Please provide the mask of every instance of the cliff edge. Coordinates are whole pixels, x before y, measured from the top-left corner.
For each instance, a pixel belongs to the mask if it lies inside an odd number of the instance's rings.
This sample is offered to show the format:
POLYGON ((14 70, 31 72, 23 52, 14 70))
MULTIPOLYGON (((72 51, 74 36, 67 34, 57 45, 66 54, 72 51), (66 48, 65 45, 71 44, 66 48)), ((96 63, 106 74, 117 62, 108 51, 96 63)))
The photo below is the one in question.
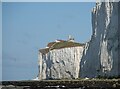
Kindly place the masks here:
POLYGON ((119 21, 120 15, 120 11, 117 10, 120 10, 120 3, 116 2, 97 2, 95 7, 93 8, 92 13, 92 25, 93 33, 90 42, 86 43, 85 48, 84 50, 82 59, 80 65, 81 66, 80 69, 81 70, 80 75, 82 77, 89 77, 106 76, 119 76, 120 74, 120 46, 119 48, 120 42, 120 25, 119 21))
POLYGON ((71 41, 57 40, 57 41, 49 43, 48 44, 46 48, 44 49, 40 49, 39 52, 39 73, 38 77, 40 80, 43 79, 75 79, 79 77, 80 63, 83 51, 84 44, 82 44, 71 41))
POLYGON ((59 40, 49 43, 45 49, 43 49, 39 50, 39 73, 38 77, 40 80, 43 79, 66 79, 64 78, 71 79, 75 79, 80 77, 84 78, 86 77, 93 78, 101 76, 105 76, 110 77, 108 76, 115 77, 119 77, 120 75, 120 2, 97 2, 95 7, 93 8, 92 13, 92 28, 93 32, 90 41, 84 45, 85 44, 82 44, 74 42, 74 39, 71 39, 67 41, 59 40))

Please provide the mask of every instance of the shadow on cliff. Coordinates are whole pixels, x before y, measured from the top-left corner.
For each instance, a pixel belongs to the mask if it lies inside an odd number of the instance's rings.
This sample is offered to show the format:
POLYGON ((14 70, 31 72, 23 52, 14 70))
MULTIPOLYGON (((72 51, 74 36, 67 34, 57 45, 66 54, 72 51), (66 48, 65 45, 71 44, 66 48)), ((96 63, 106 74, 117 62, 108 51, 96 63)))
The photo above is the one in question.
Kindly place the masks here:
MULTIPOLYGON (((94 12, 92 12, 92 27, 93 31, 92 36, 90 42, 87 43, 84 50, 82 59, 81 60, 80 67, 80 71, 79 73, 80 77, 91 77, 89 78, 100 76, 105 76, 105 75, 113 72, 110 72, 116 69, 118 69, 119 68, 114 68, 116 64, 120 63, 117 61, 119 60, 112 60, 117 56, 119 55, 117 53, 116 55, 115 51, 113 51, 118 49, 118 45, 116 49, 114 46, 115 46, 115 42, 118 41, 118 36, 119 38, 118 33, 119 35, 118 29, 117 31, 112 29, 112 24, 116 26, 118 25, 115 25, 114 20, 116 20, 116 18, 112 15, 118 14, 115 12, 111 12, 110 14, 111 16, 110 21, 107 27, 106 28, 107 22, 106 24, 107 20, 106 22, 107 16, 107 12, 106 12, 107 10, 105 6, 105 2, 102 2, 101 7, 96 7, 94 12), (102 56, 102 55, 105 56, 104 51, 104 42, 107 42, 107 48, 106 52, 108 52, 108 56, 114 57, 110 59, 111 58, 106 59, 108 61, 108 65, 111 65, 111 69, 110 71, 106 71, 106 66, 104 66, 104 63, 103 63, 105 59, 104 60, 102 56), (112 38, 111 36, 111 32, 113 35, 114 30, 116 31, 114 36, 112 38), (113 61, 113 64, 112 64, 109 63, 112 63, 113 61), (113 54, 110 53, 115 53, 113 54)), ((115 6, 114 4, 118 4, 116 3, 113 4, 113 6, 115 6)), ((106 56, 105 58, 107 58, 106 56)))
POLYGON ((111 76, 116 76, 117 75, 118 77, 119 72, 118 74, 119 62, 119 56, 118 58, 119 52, 119 36, 118 21, 117 23, 119 15, 118 12, 119 14, 118 9, 119 7, 118 6, 120 3, 116 3, 118 2, 114 3, 113 2, 113 7, 114 9, 111 13, 110 21, 108 26, 107 27, 107 31, 108 29, 107 34, 105 40, 107 40, 107 50, 108 54, 110 57, 108 59, 108 64, 113 63, 110 65, 112 65, 110 70, 108 71, 107 72, 108 76, 113 75, 111 76), (111 34, 112 32, 112 36, 111 34))

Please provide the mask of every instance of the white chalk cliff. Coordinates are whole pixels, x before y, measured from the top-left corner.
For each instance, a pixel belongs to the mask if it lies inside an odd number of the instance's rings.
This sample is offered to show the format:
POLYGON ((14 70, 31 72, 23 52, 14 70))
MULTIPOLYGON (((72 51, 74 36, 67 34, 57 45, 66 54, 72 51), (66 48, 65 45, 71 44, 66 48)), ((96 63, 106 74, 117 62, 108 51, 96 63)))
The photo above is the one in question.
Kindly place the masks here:
POLYGON ((92 14, 92 25, 93 33, 90 42, 86 43, 85 48, 83 53, 83 57, 80 64, 80 76, 83 77, 89 77, 106 76, 119 76, 120 74, 120 46, 119 48, 120 42, 120 27, 119 29, 120 24, 119 23, 120 11, 118 11, 120 8, 119 3, 113 2, 98 2, 94 8, 93 7, 92 14))
POLYGON ((75 79, 79 77, 80 63, 80 59, 82 56, 83 50, 83 46, 77 46, 73 47, 68 47, 57 49, 50 50, 46 53, 44 53, 44 50, 40 50, 39 53, 39 74, 38 76, 40 80, 45 79, 75 79))
POLYGON ((97 2, 95 7, 93 8, 92 13, 92 26, 93 32, 90 41, 84 45, 79 46, 81 45, 76 44, 77 46, 72 46, 56 48, 62 45, 57 43, 61 42, 65 42, 61 40, 56 42, 50 43, 46 49, 43 49, 39 51, 39 72, 38 77, 40 80, 45 79, 64 79, 66 78, 71 79, 69 78, 75 79, 81 77, 91 77, 89 78, 100 76, 119 76, 120 74, 120 21, 120 3, 114 2, 97 2), (57 46, 55 45, 58 44, 57 46))

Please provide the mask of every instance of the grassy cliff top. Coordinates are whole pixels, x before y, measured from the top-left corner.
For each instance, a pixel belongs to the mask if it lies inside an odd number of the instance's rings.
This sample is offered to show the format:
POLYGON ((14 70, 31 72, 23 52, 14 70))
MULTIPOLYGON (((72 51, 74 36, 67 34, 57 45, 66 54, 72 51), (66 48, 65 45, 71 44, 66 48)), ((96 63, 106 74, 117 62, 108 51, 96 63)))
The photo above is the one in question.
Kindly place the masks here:
POLYGON ((71 42, 66 41, 62 42, 55 43, 51 46, 51 50, 56 49, 58 49, 70 47, 83 46, 84 44, 77 43, 75 42, 71 42))
POLYGON ((46 46, 50 48, 40 49, 39 51, 44 54, 48 53, 50 50, 58 49, 72 47, 83 46, 85 45, 80 43, 74 42, 66 41, 63 41, 59 42, 51 42, 47 44, 48 45, 46 46))

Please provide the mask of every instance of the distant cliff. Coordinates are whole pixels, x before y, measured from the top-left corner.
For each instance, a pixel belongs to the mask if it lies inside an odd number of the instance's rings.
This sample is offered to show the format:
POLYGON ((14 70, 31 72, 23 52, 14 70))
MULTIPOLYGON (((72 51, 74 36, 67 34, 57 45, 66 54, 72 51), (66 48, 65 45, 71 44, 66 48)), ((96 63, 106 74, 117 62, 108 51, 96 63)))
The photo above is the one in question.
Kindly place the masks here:
POLYGON ((40 80, 43 79, 75 79, 79 77, 80 63, 83 51, 84 44, 82 44, 74 42, 69 41, 57 40, 59 41, 49 43, 45 49, 40 49, 39 52, 39 73, 38 77, 40 80))
POLYGON ((93 33, 90 42, 86 43, 82 59, 80 65, 80 76, 83 77, 89 77, 106 76, 119 76, 120 74, 120 30, 119 26, 120 26, 119 20, 120 16, 120 3, 114 2, 98 2, 94 8, 93 7, 92 16, 92 25, 93 33))
POLYGON ((47 45, 47 48, 39 50, 39 79, 58 79, 71 78, 88 77, 92 78, 100 76, 116 76, 116 77, 120 76, 120 2, 97 2, 95 7, 93 8, 92 13, 92 26, 93 32, 90 41, 84 45, 85 44, 76 43, 72 41, 67 41, 59 40, 55 42, 52 42, 47 45))

